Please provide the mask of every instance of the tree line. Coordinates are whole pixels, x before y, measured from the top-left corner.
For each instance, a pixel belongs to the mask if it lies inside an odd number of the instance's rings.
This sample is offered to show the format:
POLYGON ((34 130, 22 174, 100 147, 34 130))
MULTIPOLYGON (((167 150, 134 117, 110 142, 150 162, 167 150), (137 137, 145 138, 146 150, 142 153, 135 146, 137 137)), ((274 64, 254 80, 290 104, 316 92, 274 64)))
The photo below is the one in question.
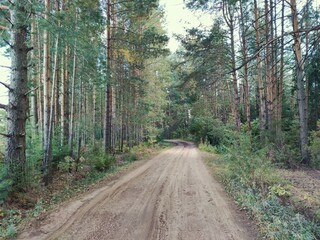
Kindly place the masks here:
POLYGON ((168 129, 175 125, 183 136, 190 128, 192 133, 198 135, 199 140, 213 142, 219 137, 218 129, 212 130, 209 125, 221 126, 214 119, 218 120, 225 125, 233 125, 235 131, 246 133, 252 144, 253 149, 273 146, 269 153, 272 159, 283 157, 282 161, 292 165, 302 163, 310 165, 318 161, 319 152, 313 150, 317 141, 314 132, 318 130, 319 110, 319 80, 317 76, 318 67, 316 63, 319 52, 319 9, 315 6, 315 2, 310 0, 302 2, 275 0, 231 0, 203 1, 192 0, 185 2, 190 9, 205 10, 215 16, 211 29, 194 28, 187 30, 186 36, 180 36, 182 47, 178 53, 178 59, 175 65, 179 83, 171 93, 179 112, 186 121, 181 125, 172 118, 168 118, 168 129))
POLYGON ((167 67, 163 60, 168 51, 165 47, 168 39, 161 25, 162 10, 158 8, 158 1, 154 0, 125 1, 107 0, 81 0, 77 1, 59 0, 31 1, 24 0, 0 1, 1 20, 0 22, 2 39, 1 46, 7 48, 11 58, 11 74, 9 84, 1 82, 9 91, 9 103, 0 107, 6 111, 6 132, 2 133, 6 142, 4 165, 14 186, 25 189, 30 171, 29 161, 42 173, 41 181, 46 185, 51 182, 56 156, 70 156, 79 164, 81 149, 86 146, 101 145, 105 153, 112 154, 123 151, 125 146, 132 147, 147 139, 154 140, 161 122, 158 117, 163 112, 162 108, 166 103, 164 91, 168 80, 164 74, 158 74, 163 67, 167 67), (39 159, 33 159, 36 150, 39 159), (151 87, 157 96, 152 95, 151 87))

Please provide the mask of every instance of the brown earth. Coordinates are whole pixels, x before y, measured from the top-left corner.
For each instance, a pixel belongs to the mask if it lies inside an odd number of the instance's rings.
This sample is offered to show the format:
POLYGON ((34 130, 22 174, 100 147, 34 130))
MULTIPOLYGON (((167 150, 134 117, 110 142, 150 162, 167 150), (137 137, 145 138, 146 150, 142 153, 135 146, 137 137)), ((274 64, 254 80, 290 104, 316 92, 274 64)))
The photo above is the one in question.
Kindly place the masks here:
POLYGON ((280 169, 279 174, 283 178, 290 182, 291 186, 290 189, 291 195, 289 199, 292 205, 294 205, 297 209, 301 211, 311 219, 319 222, 320 220, 320 171, 318 170, 306 169, 288 170, 280 169))
POLYGON ((140 240, 163 239, 173 240, 177 239, 186 240, 195 240, 208 239, 212 240, 237 239, 242 240, 258 239, 246 216, 236 210, 234 203, 227 197, 220 185, 210 174, 203 163, 201 153, 192 143, 181 141, 175 141, 176 146, 163 152, 134 170, 116 180, 109 183, 95 191, 69 203, 50 213, 43 219, 34 224, 19 235, 17 239, 95 239, 122 240, 127 239, 140 240))

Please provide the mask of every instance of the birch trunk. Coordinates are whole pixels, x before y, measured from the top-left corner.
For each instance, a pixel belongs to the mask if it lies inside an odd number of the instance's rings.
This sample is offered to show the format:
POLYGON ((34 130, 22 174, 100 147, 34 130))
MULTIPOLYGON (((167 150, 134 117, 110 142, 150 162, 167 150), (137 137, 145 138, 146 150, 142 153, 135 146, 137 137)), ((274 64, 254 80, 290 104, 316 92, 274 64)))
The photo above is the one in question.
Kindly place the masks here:
MULTIPOLYGON (((49 172, 49 155, 48 157, 50 146, 49 136, 50 122, 50 35, 48 29, 44 29, 44 34, 43 41, 44 39, 43 54, 43 83, 44 105, 44 124, 43 141, 43 145, 44 155, 42 164, 43 178, 43 182, 48 185, 49 178, 48 180, 49 172)), ((44 19, 49 22, 50 6, 50 0, 45 0, 45 12, 44 19)))

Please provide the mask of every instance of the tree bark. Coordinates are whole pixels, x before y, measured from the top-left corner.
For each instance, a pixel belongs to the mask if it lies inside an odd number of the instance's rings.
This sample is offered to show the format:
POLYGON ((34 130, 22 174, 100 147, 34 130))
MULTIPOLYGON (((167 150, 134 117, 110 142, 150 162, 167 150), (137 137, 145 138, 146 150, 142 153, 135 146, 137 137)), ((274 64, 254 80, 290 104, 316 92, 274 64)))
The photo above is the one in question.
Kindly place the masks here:
POLYGON ((278 121, 280 122, 282 118, 282 110, 283 92, 283 88, 284 70, 284 19, 285 15, 284 14, 285 6, 285 2, 286 1, 282 0, 281 13, 281 35, 282 35, 281 39, 280 60, 280 72, 278 90, 278 102, 277 109, 278 107, 277 113, 278 121))
POLYGON ((67 144, 68 140, 69 128, 69 123, 68 125, 69 119, 69 91, 68 87, 69 77, 68 70, 69 64, 68 66, 69 52, 69 47, 65 46, 64 52, 61 59, 62 61, 62 76, 63 78, 61 84, 61 146, 63 146, 67 144))
MULTIPOLYGON (((44 109, 44 123, 43 144, 44 156, 42 164, 43 178, 43 182, 47 185, 49 182, 49 166, 50 156, 48 155, 50 152, 50 143, 51 145, 49 130, 50 132, 50 74, 50 37, 49 30, 45 28, 44 33, 43 41, 44 39, 43 56, 44 60, 43 61, 43 79, 44 109)), ((44 19, 49 22, 50 6, 50 0, 45 0, 45 12, 44 19)))
POLYGON ((105 152, 107 152, 111 153, 112 151, 112 132, 113 102, 112 90, 111 79, 111 28, 111 1, 109 0, 107 2, 107 61, 108 77, 108 81, 106 85, 106 112, 105 117, 104 144, 104 148, 105 152))
POLYGON ((236 54, 235 50, 234 27, 234 18, 232 10, 226 1, 223 1, 223 15, 226 22, 228 26, 230 31, 231 51, 231 61, 232 71, 232 75, 233 95, 234 93, 233 99, 235 124, 237 131, 240 131, 241 127, 240 114, 240 98, 238 88, 238 83, 236 69, 236 58, 235 54, 236 54))
POLYGON ((31 30, 32 38, 31 36, 32 44, 34 49, 31 52, 31 56, 33 68, 32 79, 32 87, 36 90, 32 91, 30 99, 31 99, 31 113, 32 117, 31 119, 33 130, 37 135, 38 131, 38 121, 37 102, 37 93, 36 86, 38 85, 38 81, 39 75, 36 69, 36 61, 37 63, 36 57, 36 53, 35 51, 37 43, 37 42, 36 19, 35 14, 32 14, 32 19, 31 30))
POLYGON ((255 22, 255 27, 256 47, 257 52, 256 56, 257 72, 258 83, 259 101, 259 113, 260 131, 261 140, 263 137, 266 127, 266 111, 265 106, 266 108, 265 97, 264 86, 262 76, 261 62, 260 51, 260 38, 259 19, 260 19, 259 12, 257 5, 257 0, 254 0, 254 4, 255 22))
POLYGON ((300 133, 300 145, 302 160, 303 163, 308 164, 309 162, 309 155, 307 146, 308 144, 308 134, 307 125, 306 106, 305 96, 304 79, 304 62, 302 57, 301 44, 301 40, 299 31, 298 18, 298 14, 296 6, 296 0, 290 0, 291 7, 292 27, 293 27, 294 49, 296 64, 296 69, 297 89, 299 117, 300 133))
POLYGON ((249 83, 248 74, 248 45, 246 37, 246 33, 244 16, 243 11, 243 3, 244 2, 240 1, 241 25, 241 30, 242 46, 242 50, 244 66, 244 94, 245 104, 246 116, 248 131, 249 138, 251 138, 251 120, 250 101, 249 83))
POLYGON ((271 130, 273 125, 273 98, 272 94, 273 90, 272 85, 272 73, 271 52, 272 50, 271 43, 269 43, 270 39, 270 33, 269 26, 270 28, 269 13, 269 7, 268 0, 265 0, 265 35, 266 47, 265 68, 266 88, 266 95, 267 115, 268 129, 271 130))
POLYGON ((73 73, 71 91, 71 107, 70 116, 69 129, 68 148, 70 156, 73 156, 73 150, 74 132, 74 125, 75 99, 75 85, 77 69, 77 59, 76 46, 74 47, 73 64, 73 73))
POLYGON ((26 25, 28 17, 29 1, 23 0, 14 0, 10 12, 11 32, 10 31, 11 51, 11 71, 9 95, 9 103, 7 107, 7 140, 5 156, 5 162, 8 168, 10 177, 13 181, 13 185, 16 187, 21 187, 25 184, 26 150, 26 124, 28 104, 27 91, 28 64, 27 59, 28 48, 26 44, 28 37, 28 26, 26 25))

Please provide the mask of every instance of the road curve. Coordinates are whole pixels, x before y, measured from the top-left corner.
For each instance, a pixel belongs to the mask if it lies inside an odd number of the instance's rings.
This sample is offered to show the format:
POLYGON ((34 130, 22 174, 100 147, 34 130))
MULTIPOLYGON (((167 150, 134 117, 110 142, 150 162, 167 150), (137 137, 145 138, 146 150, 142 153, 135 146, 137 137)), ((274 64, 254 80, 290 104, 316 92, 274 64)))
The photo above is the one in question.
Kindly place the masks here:
POLYGON ((192 143, 183 141, 173 141, 177 145, 163 152, 143 165, 127 174, 116 181, 92 193, 61 208, 47 216, 39 226, 30 229, 20 234, 17 239, 61 239, 65 240, 72 239, 79 240, 84 239, 133 240, 158 240, 162 239, 173 240, 200 240, 204 239, 217 240, 247 240, 254 239, 250 230, 242 224, 243 218, 234 209, 219 184, 212 177, 202 161, 200 152, 192 143))

